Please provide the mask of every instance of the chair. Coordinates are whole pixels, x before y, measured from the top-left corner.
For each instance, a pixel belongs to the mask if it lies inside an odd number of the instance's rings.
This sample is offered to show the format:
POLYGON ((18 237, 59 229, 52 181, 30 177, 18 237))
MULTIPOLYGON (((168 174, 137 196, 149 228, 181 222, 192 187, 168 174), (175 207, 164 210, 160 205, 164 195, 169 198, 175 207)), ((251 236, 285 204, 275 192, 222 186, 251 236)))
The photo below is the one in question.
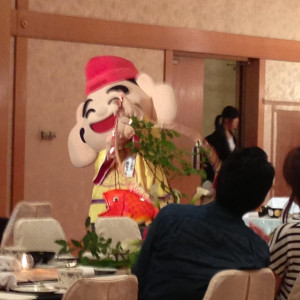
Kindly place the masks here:
POLYGON ((214 275, 210 282, 204 297, 203 300, 233 300, 231 299, 238 300, 274 300, 275 282, 274 276, 271 269, 265 268, 258 270, 227 270, 221 271, 214 275))
POLYGON ((299 275, 298 274, 296 281, 295 279, 294 285, 292 289, 288 298, 288 300, 299 300, 300 298, 300 272, 299 275))
POLYGON ((27 218, 19 219, 16 223, 14 229, 14 244, 13 248, 28 251, 45 251, 58 253, 61 247, 54 242, 57 240, 66 240, 65 234, 59 222, 55 219, 48 217, 50 218, 27 218))
POLYGON ((127 217, 98 217, 95 223, 95 231, 97 235, 106 238, 112 238, 112 245, 115 246, 117 242, 121 242, 125 240, 141 240, 141 234, 137 223, 133 220, 127 217))
POLYGON ((108 276, 93 278, 87 278, 81 279, 74 283, 67 291, 62 300, 84 300, 88 299, 99 300, 137 300, 138 286, 138 282, 136 276, 132 275, 117 275, 115 276, 108 276))
POLYGON ((1 248, 13 246, 14 240, 14 226, 18 219, 23 218, 47 217, 51 217, 52 208, 50 202, 36 202, 32 201, 32 202, 23 201, 18 203, 14 209, 10 218, 4 230, 1 243, 1 248))

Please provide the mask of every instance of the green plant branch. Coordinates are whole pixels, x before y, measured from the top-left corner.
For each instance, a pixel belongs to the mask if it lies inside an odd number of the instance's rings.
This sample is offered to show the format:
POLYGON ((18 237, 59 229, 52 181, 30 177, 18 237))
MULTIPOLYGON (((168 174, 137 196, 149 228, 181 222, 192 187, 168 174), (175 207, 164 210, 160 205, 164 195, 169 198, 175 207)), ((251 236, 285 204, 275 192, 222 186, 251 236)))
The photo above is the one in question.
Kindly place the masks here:
POLYGON ((134 245, 134 251, 131 252, 122 248, 121 242, 118 242, 114 248, 112 245, 112 239, 106 239, 103 237, 98 237, 96 233, 90 230, 90 218, 88 217, 85 222, 86 228, 86 233, 83 238, 79 241, 72 239, 70 241, 72 248, 66 240, 57 240, 56 243, 61 246, 59 254, 63 254, 70 253, 74 251, 78 251, 78 256, 80 263, 85 265, 102 266, 127 267, 131 267, 135 262, 138 256, 140 250, 141 242, 139 241, 133 241, 134 245), (83 255, 87 252, 91 253, 93 260, 83 255))
MULTIPOLYGON (((153 171, 152 168, 149 163, 148 160, 145 159, 145 161, 150 170, 153 174, 155 179, 162 184, 164 184, 164 180, 160 180, 156 173, 156 171, 153 171)), ((168 184, 164 186, 168 188, 166 189, 163 190, 169 193, 171 193, 171 188, 168 184)), ((142 155, 141 152, 140 155, 142 155)), ((156 169, 156 166, 155 167, 156 169)), ((160 167, 161 169, 161 166, 160 167)), ((163 172, 162 173, 163 175, 163 172)))
MULTIPOLYGON (((153 135, 154 124, 150 122, 140 121, 137 118, 133 117, 132 126, 140 140, 138 144, 131 142, 126 145, 126 147, 131 149, 132 152, 141 155, 144 159, 149 169, 153 174, 155 179, 160 183, 163 190, 170 194, 173 198, 178 197, 179 191, 174 192, 172 187, 164 179, 160 179, 156 173, 157 166, 166 177, 170 176, 172 179, 178 176, 200 175, 204 179, 207 177, 204 169, 204 165, 200 162, 200 170, 194 169, 191 165, 184 157, 191 155, 187 150, 178 149, 172 141, 176 137, 180 137, 179 133, 171 129, 161 129, 158 133, 159 137, 153 135)), ((199 151, 204 153, 202 148, 199 143, 199 151)))

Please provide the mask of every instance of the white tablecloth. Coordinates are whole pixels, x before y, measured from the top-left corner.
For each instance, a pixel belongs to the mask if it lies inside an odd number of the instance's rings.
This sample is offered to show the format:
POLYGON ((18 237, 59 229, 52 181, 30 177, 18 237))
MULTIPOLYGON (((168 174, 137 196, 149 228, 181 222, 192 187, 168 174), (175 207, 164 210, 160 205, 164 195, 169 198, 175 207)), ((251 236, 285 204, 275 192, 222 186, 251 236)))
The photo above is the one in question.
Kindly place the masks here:
POLYGON ((249 226, 250 222, 251 222, 258 227, 264 230, 264 232, 268 235, 269 235, 274 232, 274 231, 282 222, 281 218, 271 218, 267 216, 261 217, 244 216, 243 219, 246 225, 249 226))
POLYGON ((0 300, 30 300, 37 299, 37 295, 25 294, 16 293, 10 292, 4 292, 0 291, 0 300))

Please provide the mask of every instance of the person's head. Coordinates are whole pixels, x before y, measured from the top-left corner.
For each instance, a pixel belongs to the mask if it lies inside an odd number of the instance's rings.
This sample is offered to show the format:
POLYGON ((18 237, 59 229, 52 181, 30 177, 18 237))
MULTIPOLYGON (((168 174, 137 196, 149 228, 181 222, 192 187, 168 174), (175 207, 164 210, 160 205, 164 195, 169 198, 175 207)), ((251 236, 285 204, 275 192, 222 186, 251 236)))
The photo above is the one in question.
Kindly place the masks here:
POLYGON ((283 168, 283 172, 284 178, 291 190, 291 195, 288 203, 283 215, 283 219, 286 221, 288 217, 288 213, 291 206, 293 202, 300 204, 300 147, 298 147, 291 150, 290 150, 285 158, 283 168))
POLYGON ((222 126, 226 129, 231 130, 233 130, 237 128, 239 123, 239 113, 237 109, 231 106, 226 106, 223 110, 222 114, 217 116, 215 120, 215 125, 216 129, 221 126, 222 126))
POLYGON ((272 184, 275 172, 273 166, 268 161, 266 153, 261 149, 257 147, 251 147, 238 150, 229 155, 223 162, 218 178, 216 192, 216 202, 237 216, 241 216, 246 213, 259 207, 263 202, 272 184))

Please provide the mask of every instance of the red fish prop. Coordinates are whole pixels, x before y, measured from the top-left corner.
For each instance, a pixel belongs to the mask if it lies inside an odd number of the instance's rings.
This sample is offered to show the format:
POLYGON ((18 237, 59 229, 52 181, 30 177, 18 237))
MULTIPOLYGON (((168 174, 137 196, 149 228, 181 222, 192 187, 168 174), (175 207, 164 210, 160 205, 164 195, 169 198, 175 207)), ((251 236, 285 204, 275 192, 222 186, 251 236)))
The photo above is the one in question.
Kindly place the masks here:
POLYGON ((100 217, 117 216, 124 216, 129 217, 136 221, 139 224, 146 223, 150 223, 154 219, 158 212, 158 210, 146 197, 142 196, 134 191, 128 190, 116 189, 103 193, 107 208, 107 210, 99 215, 100 217))

